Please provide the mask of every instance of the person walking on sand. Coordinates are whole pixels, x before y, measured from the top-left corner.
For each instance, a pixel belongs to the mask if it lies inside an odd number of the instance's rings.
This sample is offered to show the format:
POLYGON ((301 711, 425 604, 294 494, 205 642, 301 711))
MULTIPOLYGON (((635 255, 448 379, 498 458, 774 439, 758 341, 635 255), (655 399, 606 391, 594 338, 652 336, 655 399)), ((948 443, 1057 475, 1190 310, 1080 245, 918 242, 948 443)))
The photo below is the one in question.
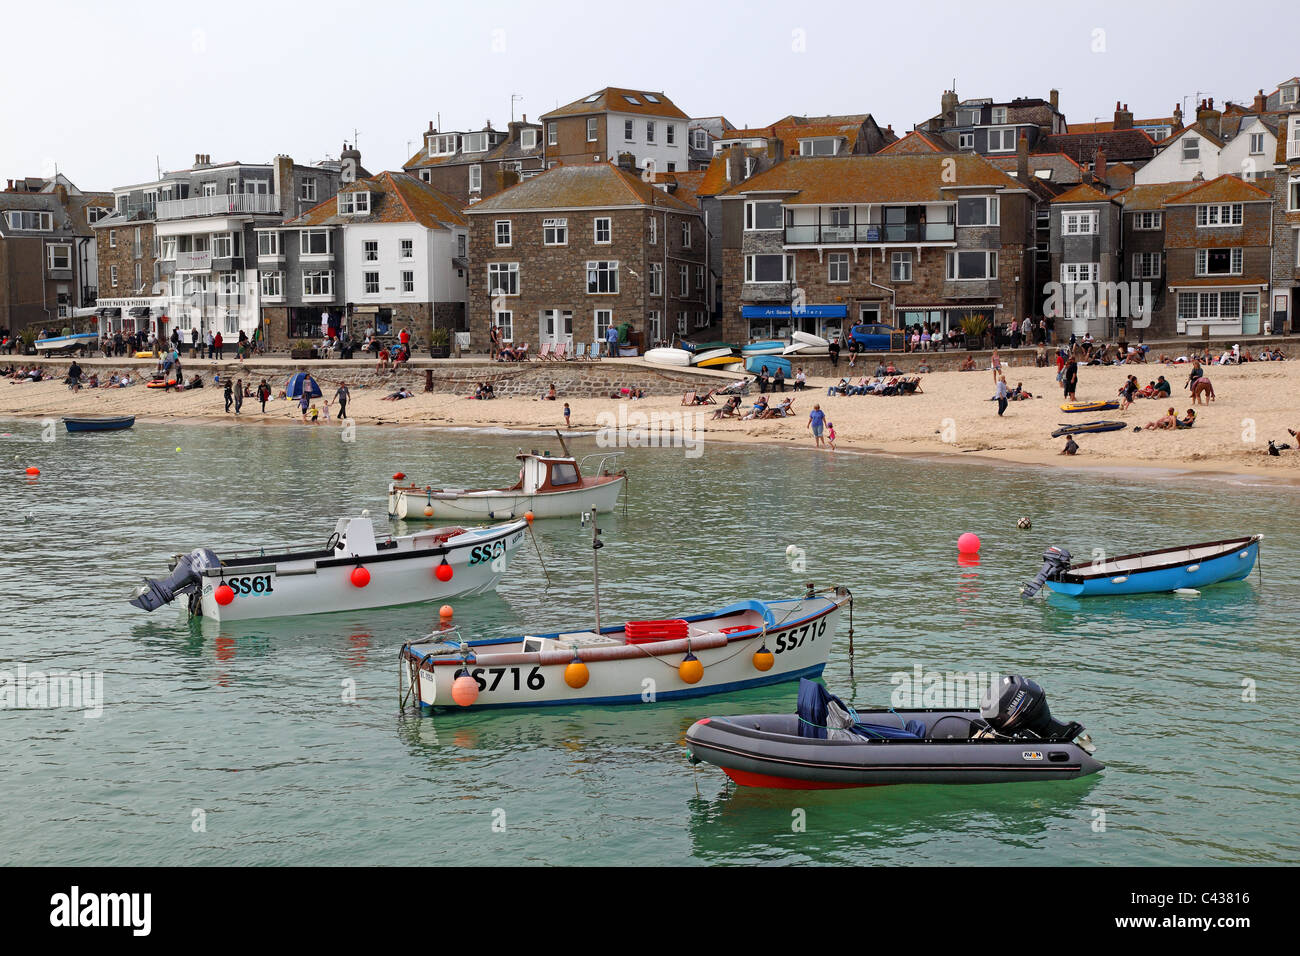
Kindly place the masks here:
POLYGON ((996 396, 998 407, 998 416, 1002 417, 1008 405, 1009 390, 1006 381, 1005 376, 1000 376, 997 381, 996 396))
POLYGON ((1078 374, 1078 364, 1076 359, 1072 356, 1065 366, 1062 379, 1062 383, 1064 398, 1069 401, 1076 401, 1075 393, 1077 388, 1078 374))
POLYGON ((228 377, 224 385, 224 394, 225 412, 230 414, 232 407, 233 396, 232 391, 233 383, 228 377))
POLYGON ((563 411, 566 429, 569 426, 570 422, 571 411, 569 403, 565 401, 563 411))
POLYGON ((262 379, 256 391, 256 398, 260 401, 262 414, 266 413, 266 401, 270 398, 271 390, 265 379, 262 379))
POLYGON ((834 451, 835 449, 836 434, 834 424, 827 422, 827 438, 830 450, 834 451))
POLYGON ((823 431, 825 424, 826 417, 819 404, 815 404, 813 409, 810 413, 807 427, 812 433, 815 439, 817 448, 824 447, 823 431))
POLYGON ((991 366, 995 383, 996 384, 1001 373, 1001 361, 997 349, 993 349, 991 357, 991 366))
POLYGON ((244 396, 244 388, 242 379, 236 379, 234 383, 234 412, 236 416, 240 415, 244 396))
POLYGON ((341 422, 347 417, 347 405, 349 398, 349 391, 347 383, 344 381, 336 391, 335 399, 338 404, 338 417, 341 422))

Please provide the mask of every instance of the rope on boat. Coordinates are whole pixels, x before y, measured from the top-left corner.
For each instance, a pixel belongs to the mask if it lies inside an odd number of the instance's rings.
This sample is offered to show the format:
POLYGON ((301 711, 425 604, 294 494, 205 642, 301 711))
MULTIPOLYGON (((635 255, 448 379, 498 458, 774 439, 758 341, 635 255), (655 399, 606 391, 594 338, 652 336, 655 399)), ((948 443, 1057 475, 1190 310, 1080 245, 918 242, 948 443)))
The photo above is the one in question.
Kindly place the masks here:
POLYGON ((549 576, 549 572, 545 565, 540 549, 533 532, 533 523, 528 521, 527 528, 530 538, 533 543, 545 576, 547 581, 546 589, 550 590, 551 580, 549 576))

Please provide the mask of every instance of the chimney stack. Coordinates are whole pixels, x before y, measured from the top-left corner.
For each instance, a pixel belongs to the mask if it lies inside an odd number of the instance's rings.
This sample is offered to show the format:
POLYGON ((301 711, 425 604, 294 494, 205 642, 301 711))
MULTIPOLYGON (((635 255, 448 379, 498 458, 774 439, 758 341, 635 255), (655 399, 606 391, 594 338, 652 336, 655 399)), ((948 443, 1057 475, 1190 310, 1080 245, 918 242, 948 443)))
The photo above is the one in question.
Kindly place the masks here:
POLYGON ((1175 104, 1172 113, 1172 133, 1178 133, 1183 127, 1183 115, 1180 104, 1175 104))
POLYGON ((1266 110, 1266 97, 1262 89, 1260 89, 1254 99, 1253 108, 1253 112, 1260 114, 1264 113, 1266 110))
POLYGON ((1121 108, 1121 104, 1117 101, 1114 115, 1113 130, 1124 130, 1133 128, 1133 116, 1125 103, 1121 108))
POLYGON ((1049 102, 1052 109, 1059 112, 1059 92, 1056 88, 1049 91, 1049 102))
POLYGON ((1029 147, 1027 131, 1022 130, 1018 139, 1017 146, 1017 178, 1022 184, 1029 182, 1029 164, 1028 160, 1029 152, 1029 147))
POLYGON ((617 164, 620 169, 630 173, 635 172, 635 158, 633 154, 629 152, 624 151, 617 154, 617 164))
POLYGON ((1099 145, 1096 150, 1094 156, 1093 171, 1094 177, 1104 186, 1107 169, 1107 162, 1104 147, 1099 145))
POLYGON ((955 123, 955 114, 959 100, 955 90, 945 90, 941 98, 941 117, 944 122, 943 125, 951 125, 955 123))
POLYGON ((1221 136, 1221 113, 1214 106, 1214 99, 1202 100, 1197 112, 1196 123, 1202 125, 1204 129, 1216 137, 1221 136))

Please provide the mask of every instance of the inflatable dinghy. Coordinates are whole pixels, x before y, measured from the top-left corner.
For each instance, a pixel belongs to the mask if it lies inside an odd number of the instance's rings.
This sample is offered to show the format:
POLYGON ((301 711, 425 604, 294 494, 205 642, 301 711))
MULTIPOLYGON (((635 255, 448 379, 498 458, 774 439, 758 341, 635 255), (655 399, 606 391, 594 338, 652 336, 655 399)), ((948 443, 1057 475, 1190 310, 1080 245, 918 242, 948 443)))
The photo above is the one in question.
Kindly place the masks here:
POLYGON ((1078 402, 1062 404, 1060 408, 1062 412, 1069 413, 1098 412, 1119 409, 1120 403, 1116 401, 1099 401, 1095 402, 1078 402))
POLYGON ((1051 433, 1053 437, 1061 437, 1067 435, 1104 432, 1119 430, 1126 428, 1125 422, 1101 420, 1075 425, 1063 425, 1051 433))
POLYGON ((718 766, 739 785, 781 789, 838 789, 906 783, 962 784, 1073 779, 1100 771, 1105 766, 1091 756, 1095 749, 1079 723, 1062 724, 1051 717, 1043 690, 1033 680, 1006 676, 985 694, 980 710, 900 710, 853 712, 816 681, 801 679, 797 714, 702 718, 688 729, 686 741, 692 763, 707 762, 718 766))

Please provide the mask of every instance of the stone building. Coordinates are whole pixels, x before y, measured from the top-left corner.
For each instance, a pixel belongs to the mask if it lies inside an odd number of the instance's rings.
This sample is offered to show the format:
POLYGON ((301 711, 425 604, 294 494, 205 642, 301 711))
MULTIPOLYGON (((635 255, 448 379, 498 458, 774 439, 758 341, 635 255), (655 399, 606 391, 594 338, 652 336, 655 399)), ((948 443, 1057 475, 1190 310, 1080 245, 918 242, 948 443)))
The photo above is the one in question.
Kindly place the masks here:
POLYGON ((1126 288, 1120 288, 1121 206, 1092 185, 1082 183, 1051 199, 1049 241, 1051 282, 1043 312, 1055 319, 1054 327, 1058 336, 1093 334, 1096 338, 1110 339, 1133 318, 1138 305, 1129 298, 1126 288))
POLYGON ((1287 114, 1281 124, 1275 152, 1273 186, 1274 236, 1271 316, 1275 330, 1293 331, 1300 314, 1300 105, 1292 105, 1294 112, 1287 114))
POLYGON ((440 131, 430 121, 421 149, 404 164, 403 169, 464 205, 488 198, 508 187, 538 174, 546 168, 541 124, 529 123, 525 114, 520 122, 509 122, 507 130, 497 130, 489 123, 481 130, 468 132, 440 131))
POLYGON ((623 166, 601 163, 559 166, 467 209, 473 277, 470 288, 469 317, 472 348, 486 351, 490 324, 500 327, 506 342, 529 344, 534 355, 542 345, 565 346, 604 340, 606 329, 628 322, 646 347, 707 323, 707 233, 698 207, 645 182, 630 170, 630 156, 623 166))
POLYGON ((687 171, 691 167, 688 140, 690 117, 662 93, 608 87, 543 115, 541 120, 545 128, 545 164, 586 164, 617 161, 621 154, 631 154, 634 167, 642 168, 652 160, 655 172, 687 171))

